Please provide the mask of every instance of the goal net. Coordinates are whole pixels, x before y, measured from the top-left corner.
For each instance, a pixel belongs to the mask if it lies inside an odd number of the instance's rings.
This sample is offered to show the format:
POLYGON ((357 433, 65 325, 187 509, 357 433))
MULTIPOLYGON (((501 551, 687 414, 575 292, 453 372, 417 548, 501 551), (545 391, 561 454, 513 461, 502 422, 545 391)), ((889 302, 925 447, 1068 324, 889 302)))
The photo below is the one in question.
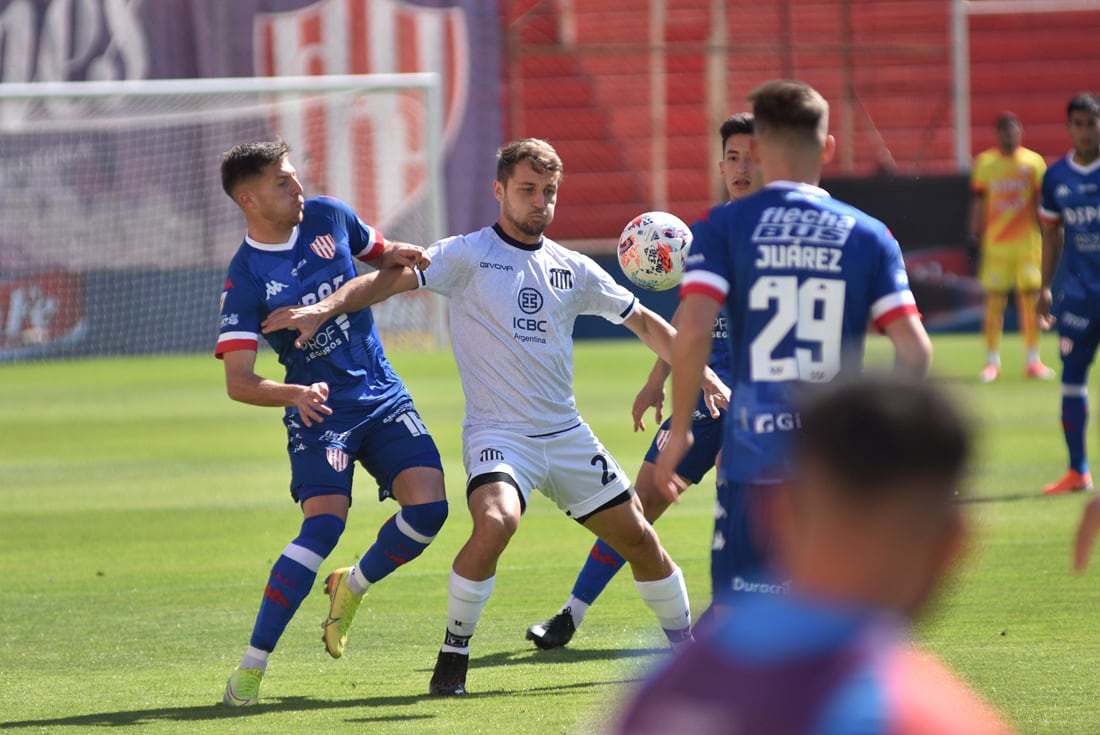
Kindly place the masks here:
MULTIPOLYGON (((245 226, 240 211, 220 188, 220 154, 239 142, 279 138, 288 141, 307 197, 325 194, 344 200, 388 238, 427 244, 444 235, 442 99, 436 74, 369 75, 21 84, 0 85, 0 308, 0 362, 59 357, 213 350, 218 326, 219 298, 229 260, 242 242, 245 226)), ((384 341, 403 346, 433 348, 443 346, 445 327, 438 297, 423 291, 404 294, 374 308, 384 341)))

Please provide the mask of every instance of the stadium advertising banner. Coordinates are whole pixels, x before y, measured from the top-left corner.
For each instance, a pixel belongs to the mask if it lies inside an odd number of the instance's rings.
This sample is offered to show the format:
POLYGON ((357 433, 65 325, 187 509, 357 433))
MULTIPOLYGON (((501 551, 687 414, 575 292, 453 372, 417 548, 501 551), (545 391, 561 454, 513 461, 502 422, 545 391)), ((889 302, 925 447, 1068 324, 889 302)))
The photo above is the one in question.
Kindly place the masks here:
MULTIPOLYGON (((0 360, 20 359, 20 339, 25 339, 25 356, 55 354, 102 354, 119 350, 144 352, 212 349, 217 323, 217 300, 225 268, 243 233, 243 219, 219 187, 218 155, 237 141, 281 137, 291 143, 306 195, 331 194, 347 200, 367 220, 392 237, 425 243, 431 236, 425 214, 428 170, 425 138, 417 126, 425 108, 410 92, 364 97, 342 109, 309 99, 296 105, 272 104, 246 122, 221 112, 213 100, 142 102, 5 101, 0 109, 0 214, 6 226, 0 241, 0 296, 16 292, 21 278, 70 279, 87 328, 74 333, 60 321, 4 337, 0 360), (183 303, 195 324, 106 342, 96 315, 147 312, 183 303), (134 292, 131 285, 156 282, 159 293, 134 292), (177 296, 172 290, 194 289, 200 273, 198 292, 177 296), (106 305, 89 303, 100 297, 112 300, 106 305), (152 124, 175 114, 176 122, 152 124)), ((499 91, 500 41, 496 2, 477 0, 189 0, 137 3, 96 0, 0 0, 0 83, 437 72, 442 78, 446 232, 469 231, 492 221, 497 211, 490 193, 502 128, 499 91)), ((164 320, 178 322, 179 314, 163 314, 164 320)))

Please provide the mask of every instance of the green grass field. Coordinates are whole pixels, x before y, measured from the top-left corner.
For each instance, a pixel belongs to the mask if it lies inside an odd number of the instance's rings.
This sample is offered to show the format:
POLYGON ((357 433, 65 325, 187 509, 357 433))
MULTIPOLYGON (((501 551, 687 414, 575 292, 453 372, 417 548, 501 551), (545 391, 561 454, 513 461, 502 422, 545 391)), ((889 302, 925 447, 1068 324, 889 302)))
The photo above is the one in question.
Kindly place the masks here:
MULTIPOLYGON (((466 699, 439 701, 425 695, 445 621, 447 572, 454 554, 468 534, 459 443, 461 393, 449 354, 397 353, 391 358, 408 383, 444 455, 452 510, 450 521, 423 557, 374 588, 360 611, 345 658, 334 662, 323 652, 318 625, 328 607, 323 593, 310 595, 271 659, 260 708, 235 713, 220 706, 222 687, 245 647, 269 566, 298 529, 299 516, 287 493, 288 471, 279 411, 234 404, 224 394, 220 364, 206 355, 0 366, 0 617, 0 731, 65 733, 104 727, 134 733, 368 732, 373 733, 582 733, 598 731, 632 681, 660 659, 664 639, 625 574, 611 584, 568 649, 539 654, 523 638, 526 626, 554 612, 565 599, 591 537, 538 496, 501 564, 494 594, 477 629, 466 699)), ((918 627, 917 636, 1001 708, 1023 734, 1100 732, 1100 706, 1094 693, 1100 680, 1100 567, 1077 579, 1069 571, 1070 544, 1082 497, 1038 498, 1038 488, 1064 470, 1057 384, 1024 381, 1020 342, 1010 337, 1005 347, 1005 378, 991 386, 976 383, 983 350, 975 336, 937 337, 935 375, 952 385, 982 427, 981 459, 973 469, 973 549, 932 616, 918 627)), ((631 433, 630 404, 652 362, 642 345, 624 342, 582 344, 577 351, 578 399, 582 412, 625 467, 636 468, 650 436, 631 433)), ((713 481, 709 477, 657 525, 662 539, 684 570, 697 614, 707 603, 713 481)), ((362 473, 346 534, 325 569, 356 560, 395 505, 378 506, 362 473)), ((872 359, 886 353, 880 339, 872 345, 872 359)), ((1048 337, 1044 351, 1054 360, 1054 339, 1048 337)), ((260 370, 279 376, 273 361, 260 370)))

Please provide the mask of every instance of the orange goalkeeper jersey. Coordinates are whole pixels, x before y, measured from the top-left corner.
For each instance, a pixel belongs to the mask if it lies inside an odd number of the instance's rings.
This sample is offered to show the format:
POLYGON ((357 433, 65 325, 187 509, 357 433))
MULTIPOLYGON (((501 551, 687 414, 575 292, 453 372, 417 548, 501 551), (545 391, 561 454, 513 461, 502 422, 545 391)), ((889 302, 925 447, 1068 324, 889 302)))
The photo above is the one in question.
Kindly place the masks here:
POLYGON ((1042 180, 1046 169, 1045 161, 1037 152, 1019 146, 1013 153, 1007 155, 995 148, 980 153, 975 160, 971 177, 971 191, 982 195, 984 203, 982 245, 988 247, 1014 246, 1025 247, 1040 247, 1041 239, 1037 218, 1037 212, 1042 180))

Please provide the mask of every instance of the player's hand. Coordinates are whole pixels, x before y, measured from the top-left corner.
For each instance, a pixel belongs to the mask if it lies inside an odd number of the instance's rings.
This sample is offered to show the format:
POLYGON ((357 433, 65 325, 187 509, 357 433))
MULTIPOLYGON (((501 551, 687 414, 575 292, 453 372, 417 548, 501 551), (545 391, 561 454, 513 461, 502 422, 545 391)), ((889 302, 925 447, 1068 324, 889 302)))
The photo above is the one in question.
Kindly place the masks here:
POLYGON ((328 317, 327 313, 322 310, 319 303, 307 306, 281 307, 271 312, 261 324, 262 332, 266 334, 284 329, 296 330, 300 333, 295 342, 295 347, 302 348, 316 332, 328 317))
POLYGON ((707 366, 704 371, 702 388, 704 401, 712 419, 718 419, 720 409, 728 408, 732 390, 707 366))
POLYGON ((1074 550, 1074 570, 1080 575, 1087 567, 1092 549, 1097 535, 1100 530, 1100 496, 1091 500, 1085 506, 1077 529, 1074 550))
POLYGON ((379 269, 395 267, 406 267, 424 270, 431 264, 431 259, 423 247, 403 242, 393 242, 387 244, 380 259, 379 269))
POLYGON ((665 398, 665 392, 663 383, 655 385, 647 381, 635 398, 632 408, 632 414, 635 432, 645 430, 644 414, 651 407, 655 408, 655 420, 658 426, 663 422, 663 406, 665 398))
POLYGON ((1042 288, 1039 293, 1036 304, 1036 311, 1040 328, 1047 331, 1053 328, 1056 322, 1056 318, 1051 314, 1052 298, 1051 288, 1042 288))
POLYGON ((675 471, 694 442, 690 430, 682 433, 670 431, 667 442, 658 454, 655 465, 654 479, 658 492, 671 503, 678 503, 680 494, 686 490, 686 483, 675 471))
POLYGON ((329 387, 324 381, 312 384, 304 389, 295 403, 304 424, 309 427, 316 423, 323 423, 324 417, 333 414, 332 409, 326 405, 329 394, 329 387))

